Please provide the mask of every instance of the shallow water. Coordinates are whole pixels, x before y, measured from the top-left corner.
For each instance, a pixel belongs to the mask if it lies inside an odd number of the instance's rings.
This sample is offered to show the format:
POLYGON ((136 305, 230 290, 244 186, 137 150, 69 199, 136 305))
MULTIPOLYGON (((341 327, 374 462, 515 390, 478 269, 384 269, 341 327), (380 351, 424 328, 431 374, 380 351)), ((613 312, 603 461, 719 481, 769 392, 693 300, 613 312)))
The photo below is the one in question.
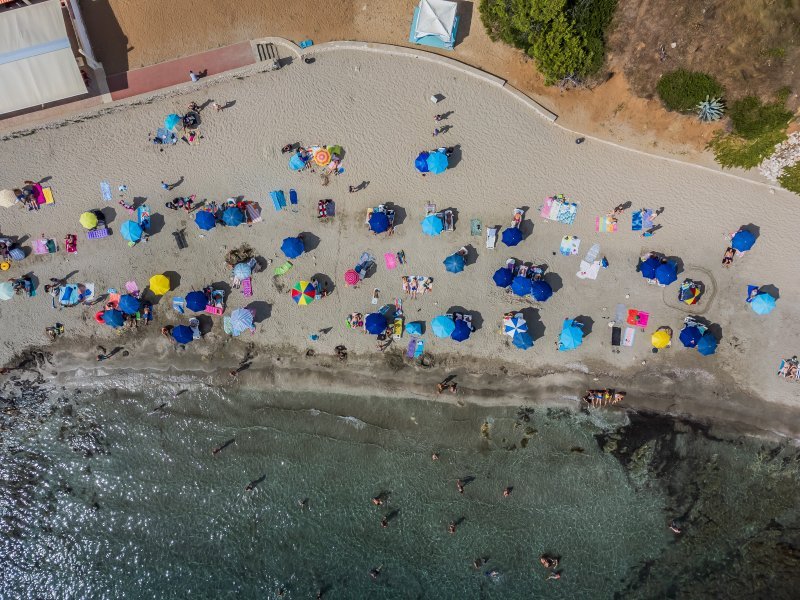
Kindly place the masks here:
MULTIPOLYGON (((430 402, 268 392, 227 394, 198 385, 172 399, 181 385, 158 381, 147 385, 162 395, 114 391, 114 381, 76 396, 52 395, 44 403, 58 408, 35 424, 4 432, 0 484, 2 518, 0 596, 7 598, 184 598, 269 597, 285 586, 285 597, 309 598, 322 588, 326 598, 504 598, 547 596, 567 598, 652 597, 758 596, 789 597, 799 577, 798 459, 794 451, 747 441, 719 441, 699 427, 669 420, 600 412, 593 414, 536 408, 526 422, 517 409, 448 406, 430 402), (537 558, 543 552, 561 556, 561 580, 549 582, 537 558), (676 537, 666 526, 675 517, 685 533, 676 537), (386 505, 374 507, 369 499, 384 491, 386 505), (214 457, 210 450, 232 438, 236 440, 214 457), (456 479, 470 479, 462 496, 456 489, 456 479), (475 557, 489 557, 480 571, 471 566, 475 557), (372 582, 368 570, 382 565, 381 577, 372 582), (446 532, 449 521, 459 521, 456 535, 446 532), (514 486, 510 499, 501 497, 505 486, 514 486), (380 517, 389 514, 390 525, 381 529, 380 517), (244 486, 263 477, 249 493, 244 486), (167 407, 151 413, 166 397, 167 407)), ((143 387, 141 379, 129 379, 120 385, 143 387)))

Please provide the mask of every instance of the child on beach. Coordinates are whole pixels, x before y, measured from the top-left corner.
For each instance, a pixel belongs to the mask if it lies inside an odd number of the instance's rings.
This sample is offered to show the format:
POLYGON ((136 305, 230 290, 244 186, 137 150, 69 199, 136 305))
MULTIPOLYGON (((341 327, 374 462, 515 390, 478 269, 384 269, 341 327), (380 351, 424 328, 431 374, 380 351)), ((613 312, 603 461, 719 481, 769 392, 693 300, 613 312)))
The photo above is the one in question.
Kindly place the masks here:
POLYGON ((417 277, 410 277, 408 280, 408 284, 409 292, 411 295, 412 299, 416 299, 417 295, 418 287, 417 277))

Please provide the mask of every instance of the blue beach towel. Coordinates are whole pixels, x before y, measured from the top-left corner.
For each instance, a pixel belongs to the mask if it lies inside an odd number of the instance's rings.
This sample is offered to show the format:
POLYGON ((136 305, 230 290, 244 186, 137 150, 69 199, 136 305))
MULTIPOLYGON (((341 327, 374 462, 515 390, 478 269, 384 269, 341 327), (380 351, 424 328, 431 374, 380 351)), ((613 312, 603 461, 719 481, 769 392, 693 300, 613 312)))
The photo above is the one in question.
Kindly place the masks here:
POLYGON ((652 216, 652 210, 646 209, 645 210, 635 211, 632 215, 632 231, 636 231, 647 230, 653 227, 652 216))
POLYGON ((109 181, 102 181, 100 184, 101 193, 103 201, 110 201, 113 199, 113 195, 109 181))
POLYGON ((573 224, 577 214, 577 203, 564 203, 560 209, 557 217, 557 221, 561 223, 569 225, 573 224))
POLYGON ((292 206, 292 212, 298 212, 298 198, 297 193, 295 189, 290 189, 289 192, 290 203, 292 206))
POLYGON ((279 211, 286 207, 286 202, 284 192, 281 190, 270 191, 270 197, 272 200, 276 211, 279 211))

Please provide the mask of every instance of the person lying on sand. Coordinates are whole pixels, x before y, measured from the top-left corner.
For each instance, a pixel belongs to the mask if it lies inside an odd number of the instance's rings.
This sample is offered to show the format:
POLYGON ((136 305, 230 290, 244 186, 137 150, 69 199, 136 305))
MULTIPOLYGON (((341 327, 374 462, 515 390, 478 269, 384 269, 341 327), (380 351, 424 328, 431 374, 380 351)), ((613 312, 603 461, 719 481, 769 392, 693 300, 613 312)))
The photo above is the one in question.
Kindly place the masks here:
POLYGON ((728 268, 732 265, 736 252, 735 248, 729 247, 726 250, 722 259, 722 263, 723 267, 728 268))

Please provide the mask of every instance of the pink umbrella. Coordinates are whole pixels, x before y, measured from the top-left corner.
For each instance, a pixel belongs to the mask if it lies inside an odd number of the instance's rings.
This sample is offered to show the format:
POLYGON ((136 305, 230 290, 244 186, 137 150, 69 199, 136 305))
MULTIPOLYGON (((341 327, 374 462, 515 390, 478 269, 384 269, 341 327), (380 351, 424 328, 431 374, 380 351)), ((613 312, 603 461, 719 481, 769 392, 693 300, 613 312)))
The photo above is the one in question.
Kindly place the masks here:
POLYGON ((345 283, 350 286, 353 286, 360 282, 360 277, 358 273, 353 269, 349 269, 351 270, 346 271, 344 275, 345 283))

